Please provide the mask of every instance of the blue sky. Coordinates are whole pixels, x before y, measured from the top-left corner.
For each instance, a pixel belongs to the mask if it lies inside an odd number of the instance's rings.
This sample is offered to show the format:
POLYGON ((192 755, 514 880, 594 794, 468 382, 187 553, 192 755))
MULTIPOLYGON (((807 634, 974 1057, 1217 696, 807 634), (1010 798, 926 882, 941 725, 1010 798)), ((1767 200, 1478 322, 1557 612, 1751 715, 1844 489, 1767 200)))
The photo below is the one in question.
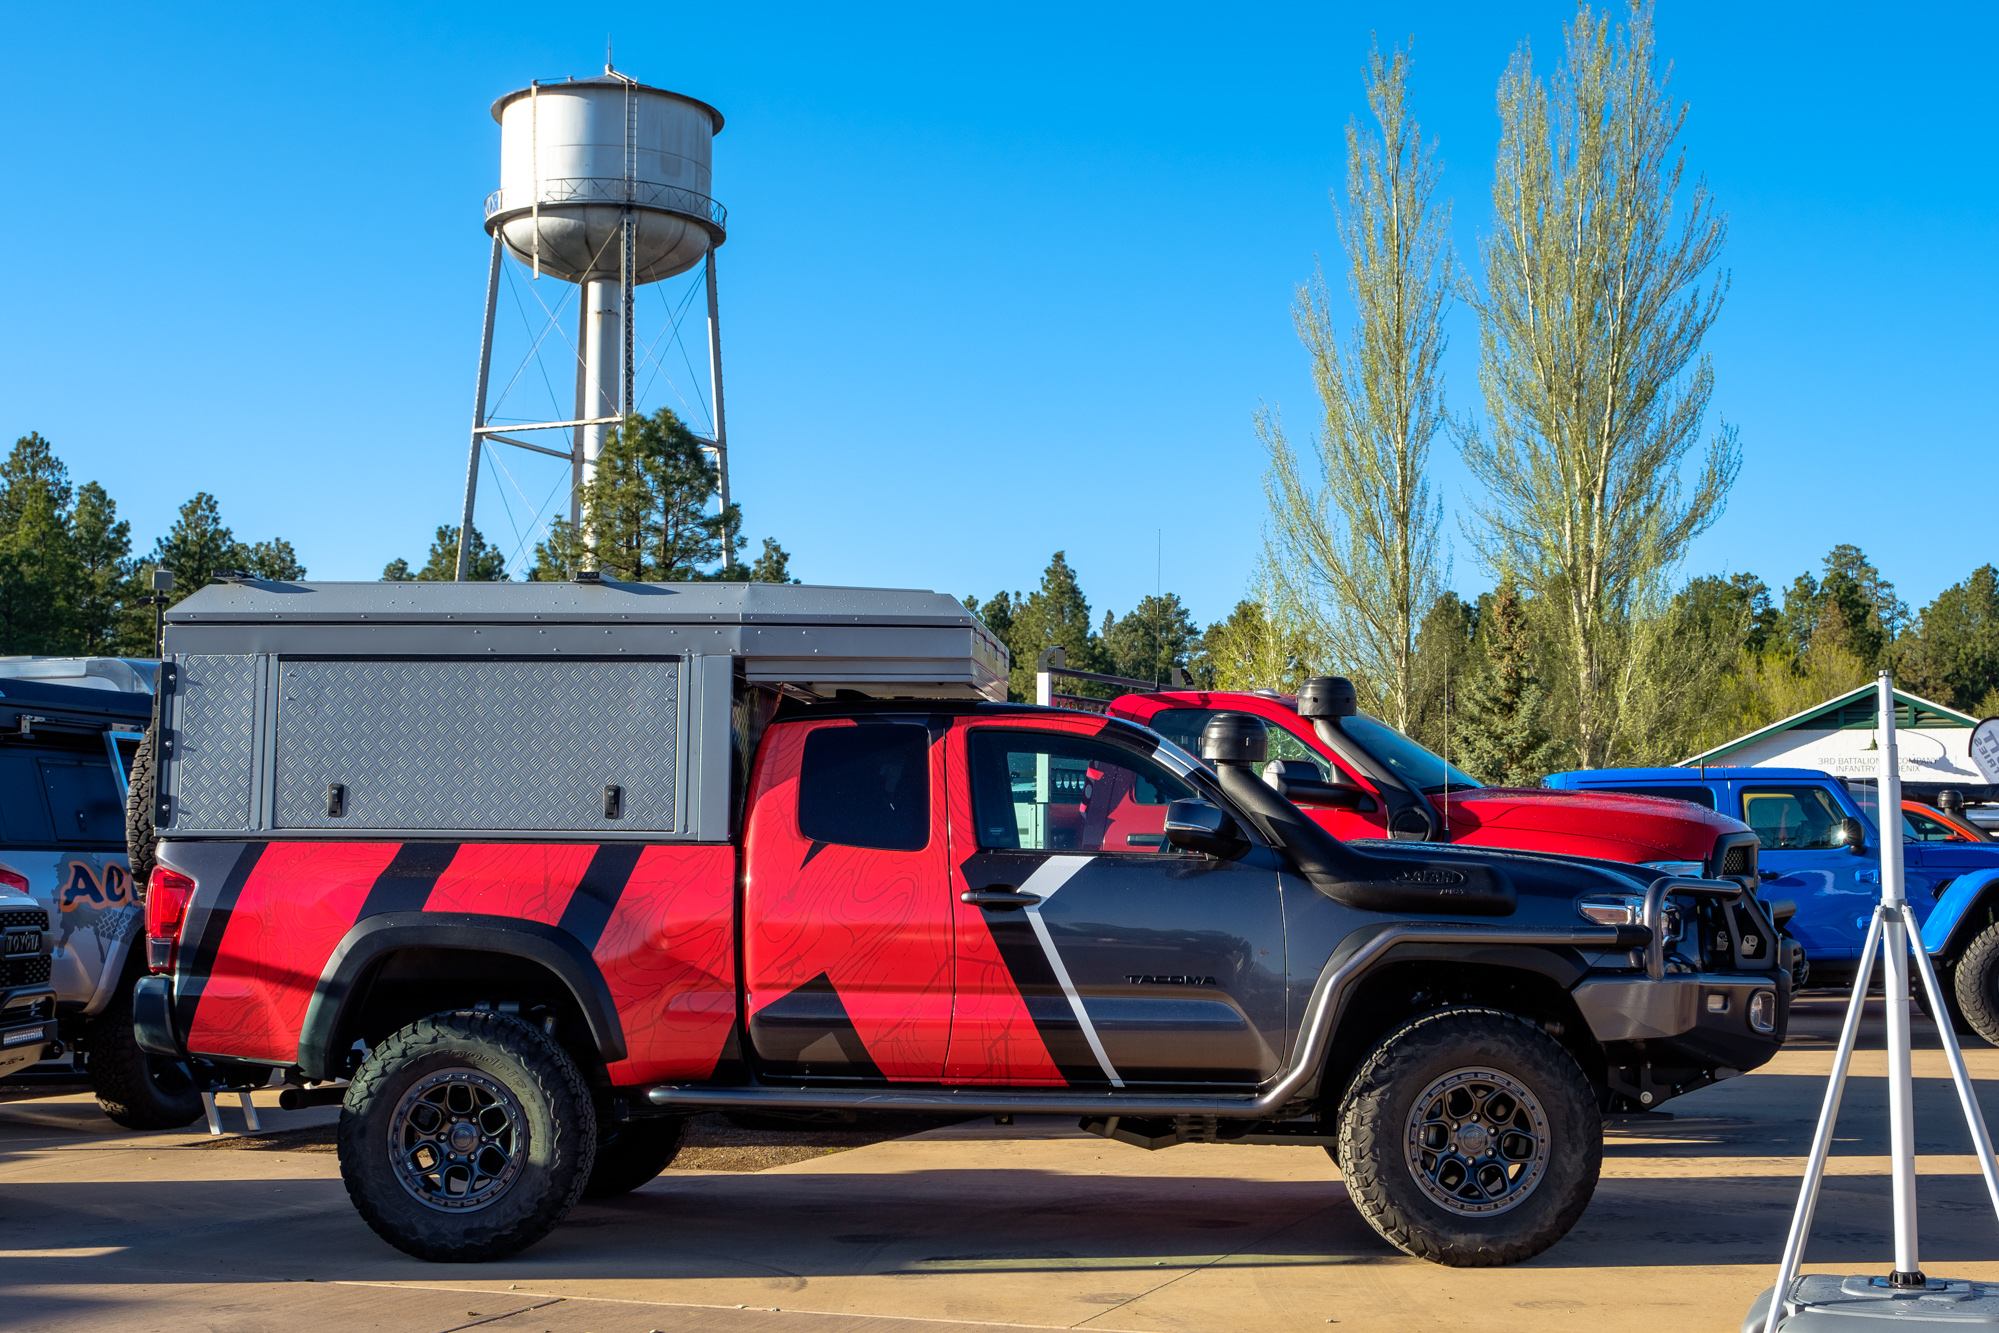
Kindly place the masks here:
MULTIPOLYGON (((608 32, 622 70, 720 107, 714 190, 731 214, 720 266, 735 489, 751 540, 776 534, 807 581, 935 587, 958 594, 1033 587, 1052 550, 1065 548, 1100 616, 1165 585, 1213 620, 1241 595, 1260 546, 1262 457, 1250 421, 1268 403, 1303 437, 1317 413, 1288 305, 1318 255, 1336 265, 1331 207, 1370 35, 1414 43, 1416 109, 1441 148, 1464 259, 1488 226, 1495 80, 1522 37, 1550 65, 1569 6, 1380 4, 1288 7, 594 6, 16 7, 1 54, 14 236, 0 340, 0 433, 43 432, 81 478, 106 482, 146 548, 196 489, 213 491, 240 538, 289 537, 315 578, 371 578, 458 514, 487 250, 479 209, 499 178, 491 99, 532 79, 597 73, 608 32)), ((1860 544, 1916 607, 1996 553, 1977 496, 1991 452, 1999 218, 1988 62, 1999 22, 1985 6, 1939 7, 1917 28, 1869 7, 1668 3, 1659 8, 1660 46, 1691 109, 1684 144, 1730 219, 1730 299, 1712 339, 1718 412, 1740 427, 1747 462, 1725 518, 1691 552, 1688 573, 1754 571, 1779 588, 1838 541, 1860 544)), ((511 450, 482 483, 478 526, 508 548, 563 466, 511 450)), ((1447 365, 1452 408, 1476 409, 1475 327, 1457 311, 1447 365)), ((644 404, 702 407, 675 349, 644 404)), ((1448 441, 1438 442, 1437 480, 1455 512, 1467 482, 1448 441)), ((525 342, 520 316, 503 303, 500 374, 525 342)), ((1485 577, 1457 538, 1454 581, 1473 590, 1485 577)))

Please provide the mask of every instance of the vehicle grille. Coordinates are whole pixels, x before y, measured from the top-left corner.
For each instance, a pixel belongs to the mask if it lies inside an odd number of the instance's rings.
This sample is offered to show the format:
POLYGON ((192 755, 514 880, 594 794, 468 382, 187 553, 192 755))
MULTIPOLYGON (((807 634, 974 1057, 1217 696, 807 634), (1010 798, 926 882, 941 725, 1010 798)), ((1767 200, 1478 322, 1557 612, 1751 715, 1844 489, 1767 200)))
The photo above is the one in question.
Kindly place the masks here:
POLYGON ((51 975, 51 958, 44 956, 14 959, 0 965, 0 987, 11 987, 47 983, 51 975))
POLYGON ((48 914, 45 909, 37 907, 0 911, 0 930, 23 928, 32 928, 44 931, 49 929, 48 914))
POLYGON ((1755 873, 1755 847, 1750 844, 1739 844, 1730 847, 1725 851, 1719 873, 1723 876, 1745 876, 1755 873))

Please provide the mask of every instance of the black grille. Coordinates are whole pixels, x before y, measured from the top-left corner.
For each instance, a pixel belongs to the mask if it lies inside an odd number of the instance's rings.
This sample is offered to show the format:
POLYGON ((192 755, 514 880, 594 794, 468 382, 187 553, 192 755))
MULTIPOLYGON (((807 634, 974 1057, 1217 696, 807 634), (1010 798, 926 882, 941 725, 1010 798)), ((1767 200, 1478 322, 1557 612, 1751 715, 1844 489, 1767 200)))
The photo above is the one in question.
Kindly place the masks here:
POLYGON ((15 928, 32 928, 44 931, 48 930, 48 915, 46 910, 36 907, 32 908, 0 910, 0 930, 15 928))
POLYGON ((0 965, 0 986, 10 987, 47 983, 51 975, 51 959, 45 955, 39 957, 14 959, 0 965))
POLYGON ((1719 874, 1723 876, 1744 876, 1754 873, 1754 847, 1747 844, 1739 844, 1728 848, 1724 854, 1719 874))

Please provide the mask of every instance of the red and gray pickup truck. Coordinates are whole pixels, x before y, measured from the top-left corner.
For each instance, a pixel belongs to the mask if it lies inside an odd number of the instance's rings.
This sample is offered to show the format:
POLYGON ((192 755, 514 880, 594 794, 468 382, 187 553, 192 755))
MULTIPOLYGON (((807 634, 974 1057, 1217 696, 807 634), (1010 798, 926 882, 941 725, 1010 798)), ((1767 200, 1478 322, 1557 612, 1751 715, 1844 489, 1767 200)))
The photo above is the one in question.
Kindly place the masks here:
MULTIPOLYGON (((937 593, 763 585, 630 585, 582 575, 570 584, 215 584, 168 612, 158 720, 135 772, 147 775, 133 864, 145 865, 148 963, 133 1004, 142 1043, 220 1089, 285 1079, 288 1103, 341 1100, 340 1166, 358 1211, 391 1245, 432 1260, 485 1259, 532 1244, 581 1197, 631 1191, 668 1165, 691 1114, 829 1108, 959 1116, 1061 1113, 1108 1137, 1150 1149, 1190 1141, 1324 1146, 1370 1224, 1404 1251, 1455 1266, 1517 1262, 1559 1240, 1589 1203, 1601 1161, 1601 1120, 1763 1064, 1784 1038, 1789 990, 1771 922, 1739 882, 1525 850, 1333 837, 1268 780, 1269 727, 1241 711, 1207 720, 1199 757, 1126 719, 1003 704, 1006 651, 961 605, 937 593)), ((1337 718, 1351 702, 1310 694, 1298 713, 1337 718)))

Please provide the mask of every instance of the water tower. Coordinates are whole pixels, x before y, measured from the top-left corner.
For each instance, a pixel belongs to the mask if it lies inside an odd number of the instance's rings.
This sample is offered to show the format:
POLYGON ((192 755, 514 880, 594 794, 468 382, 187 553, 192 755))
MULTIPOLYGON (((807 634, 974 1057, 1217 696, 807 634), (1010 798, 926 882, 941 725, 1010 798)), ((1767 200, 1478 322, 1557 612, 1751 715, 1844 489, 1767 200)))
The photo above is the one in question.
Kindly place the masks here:
POLYGON ((714 439, 708 443, 718 463, 723 512, 730 504, 714 251, 725 239, 725 210, 710 197, 713 136, 723 127, 722 114, 699 100, 637 82, 607 65, 603 77, 536 83, 496 100, 491 113, 501 127, 501 188, 487 198, 485 227, 493 242, 456 578, 466 579, 478 469, 483 445, 499 442, 571 461, 571 521, 579 521, 581 492, 593 475, 606 432, 634 409, 634 288, 686 272, 705 261, 714 439), (486 403, 503 252, 534 273, 579 285, 575 409, 570 420, 490 426, 486 403), (520 434, 567 430, 572 437, 566 451, 513 437, 520 434))

